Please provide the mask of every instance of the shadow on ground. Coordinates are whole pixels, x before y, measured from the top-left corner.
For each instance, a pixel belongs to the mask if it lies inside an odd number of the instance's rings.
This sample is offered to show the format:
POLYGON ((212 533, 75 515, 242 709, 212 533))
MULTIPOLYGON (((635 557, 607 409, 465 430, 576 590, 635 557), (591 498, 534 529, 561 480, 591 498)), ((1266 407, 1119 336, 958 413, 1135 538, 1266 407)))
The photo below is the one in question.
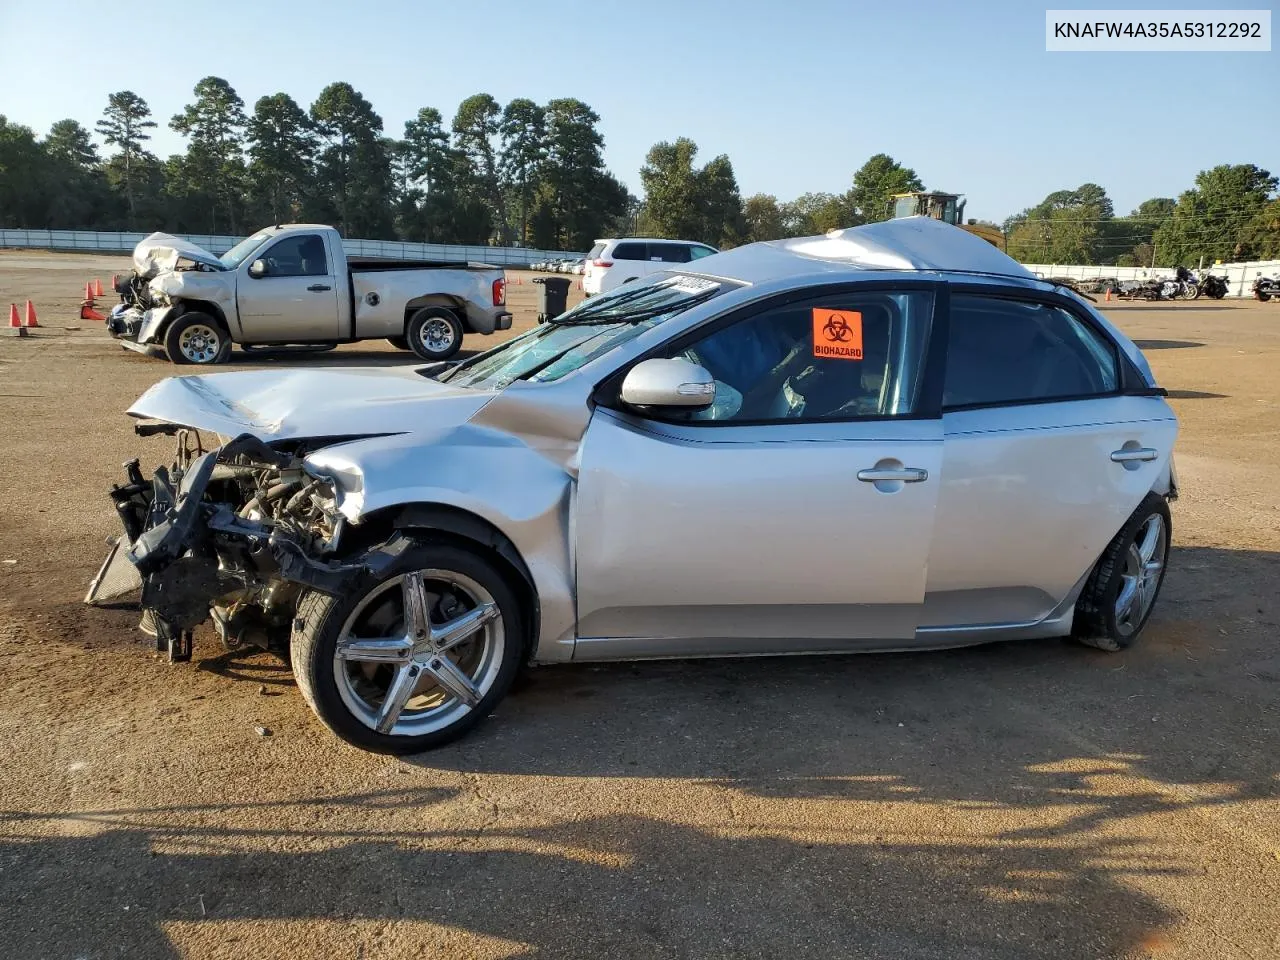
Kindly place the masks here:
MULTIPOLYGON (((1275 598, 1257 608, 1258 587, 1280 576, 1280 553, 1183 548, 1174 551, 1164 594, 1139 648, 1114 656, 1052 640, 935 653, 543 668, 471 736, 451 747, 406 760, 413 774, 460 771, 475 790, 432 786, 276 803, 218 802, 176 807, 103 809, 66 813, 0 812, 0 944, 9 956, 179 956, 164 927, 172 923, 281 920, 420 921, 527 945, 535 956, 824 956, 1005 958, 1113 957, 1182 919, 1144 891, 1159 877, 1199 876, 1201 866, 1139 825, 1196 810, 1238 818, 1242 801, 1280 797, 1271 728, 1280 681, 1275 598), (479 774, 564 780, 564 805, 530 816, 481 794, 479 774), (492 807, 491 823, 460 828, 448 809, 460 802, 492 807), (715 816, 662 809, 691 795, 729 805, 715 816), (601 792, 652 789, 601 814, 601 792)), ((210 669, 236 675, 235 657, 219 657, 210 669)))

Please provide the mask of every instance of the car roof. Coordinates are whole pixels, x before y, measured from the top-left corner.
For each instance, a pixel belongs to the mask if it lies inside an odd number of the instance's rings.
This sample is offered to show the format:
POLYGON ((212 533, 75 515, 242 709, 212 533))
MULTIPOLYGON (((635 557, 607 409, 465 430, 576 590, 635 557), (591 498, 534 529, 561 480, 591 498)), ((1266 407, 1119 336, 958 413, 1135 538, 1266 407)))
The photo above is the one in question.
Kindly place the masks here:
POLYGON ((996 277, 1018 284, 1027 283, 1047 289, 1053 287, 987 241, 954 225, 919 215, 829 232, 825 235, 752 243, 681 266, 681 272, 754 285, 799 276, 830 275, 830 279, 866 279, 871 272, 966 274, 976 279, 996 277))

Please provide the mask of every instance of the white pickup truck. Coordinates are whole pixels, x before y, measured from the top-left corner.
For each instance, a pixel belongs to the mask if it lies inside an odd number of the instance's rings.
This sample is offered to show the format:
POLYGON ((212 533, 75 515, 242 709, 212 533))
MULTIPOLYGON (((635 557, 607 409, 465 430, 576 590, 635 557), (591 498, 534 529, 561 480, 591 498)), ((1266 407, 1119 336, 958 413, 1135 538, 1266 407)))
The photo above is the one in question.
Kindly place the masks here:
POLYGON ((269 227, 247 238, 220 257, 179 238, 158 232, 143 240, 134 251, 135 274, 116 282, 122 301, 106 320, 109 332, 126 346, 147 354, 162 349, 175 364, 217 364, 228 359, 233 342, 246 349, 321 348, 379 337, 432 362, 447 359, 460 349, 464 333, 490 334, 510 328, 512 316, 505 306, 505 272, 486 264, 347 258, 338 231, 324 225, 294 224, 269 227))

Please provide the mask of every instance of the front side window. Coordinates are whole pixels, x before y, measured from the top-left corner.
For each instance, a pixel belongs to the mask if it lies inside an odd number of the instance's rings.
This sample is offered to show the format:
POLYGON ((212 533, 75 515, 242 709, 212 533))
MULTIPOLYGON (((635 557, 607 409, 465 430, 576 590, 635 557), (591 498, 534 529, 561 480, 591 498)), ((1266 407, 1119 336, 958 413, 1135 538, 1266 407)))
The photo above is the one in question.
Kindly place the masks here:
POLYGON ((714 255, 717 251, 709 247, 696 245, 689 248, 689 255, 691 260, 695 260, 714 255))
POLYGON ((1119 383, 1117 355, 1114 346, 1096 330, 1059 306, 973 295, 956 295, 951 300, 950 329, 943 398, 944 407, 999 405, 1092 397, 1116 392, 1119 383))
POLYGON ((716 400, 709 408, 676 415, 691 421, 783 422, 912 416, 916 411, 933 308, 933 294, 927 291, 885 292, 848 294, 768 308, 675 350, 669 355, 687 358, 708 370, 716 382, 716 400))
POLYGON ((267 268, 263 276, 274 277, 324 276, 328 274, 327 261, 323 239, 318 235, 298 235, 285 238, 273 245, 259 258, 264 260, 267 268))

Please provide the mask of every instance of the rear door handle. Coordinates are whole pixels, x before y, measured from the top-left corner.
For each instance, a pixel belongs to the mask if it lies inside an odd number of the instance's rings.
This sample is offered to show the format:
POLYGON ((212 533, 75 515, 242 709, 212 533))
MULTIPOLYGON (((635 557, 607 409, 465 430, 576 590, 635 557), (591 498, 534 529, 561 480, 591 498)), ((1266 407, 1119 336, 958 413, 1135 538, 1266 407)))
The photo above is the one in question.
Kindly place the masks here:
POLYGON ((1143 447, 1115 450, 1110 455, 1110 459, 1114 462, 1120 463, 1136 461, 1154 461, 1159 455, 1157 450, 1143 447))
POLYGON ((328 291, 332 289, 330 285, 320 284, 313 284, 308 287, 307 290, 313 292, 319 292, 328 291))
POLYGON ((856 476, 859 481, 872 483, 884 481, 899 481, 908 483, 925 481, 929 477, 926 469, 905 467, 893 469, 866 469, 858 471, 856 476))

